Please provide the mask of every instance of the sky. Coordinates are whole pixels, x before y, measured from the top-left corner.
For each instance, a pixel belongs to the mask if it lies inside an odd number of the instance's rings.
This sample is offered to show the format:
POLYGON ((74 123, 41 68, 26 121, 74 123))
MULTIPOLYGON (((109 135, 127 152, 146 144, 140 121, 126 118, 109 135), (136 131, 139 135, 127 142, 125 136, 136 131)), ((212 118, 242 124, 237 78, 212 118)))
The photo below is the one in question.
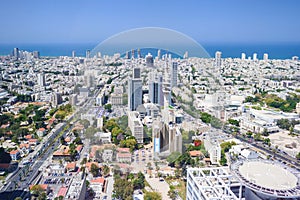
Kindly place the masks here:
POLYGON ((109 37, 120 32, 135 28, 146 27, 160 27, 172 29, 183 33, 191 37, 202 44, 211 43, 300 43, 300 14, 299 10, 300 2, 299 0, 211 0, 177 0, 150 0, 146 1, 140 0, 87 0, 83 1, 75 0, 52 0, 47 1, 35 0, 21 1, 1 0, 0 25, 0 43, 99 43, 109 37))

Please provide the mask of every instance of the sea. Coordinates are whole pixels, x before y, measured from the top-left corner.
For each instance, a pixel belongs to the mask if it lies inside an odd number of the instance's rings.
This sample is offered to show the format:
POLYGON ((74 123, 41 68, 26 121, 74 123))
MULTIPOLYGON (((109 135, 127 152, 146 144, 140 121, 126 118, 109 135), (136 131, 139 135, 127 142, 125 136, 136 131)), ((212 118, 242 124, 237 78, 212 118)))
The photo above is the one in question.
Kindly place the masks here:
MULTIPOLYGON (((300 57, 300 43, 282 43, 278 44, 203 44, 202 46, 208 53, 212 57, 214 57, 216 51, 222 51, 222 58, 240 58, 242 53, 246 53, 246 57, 252 57, 253 53, 257 53, 258 59, 262 59, 264 53, 268 53, 270 59, 290 59, 294 56, 300 57)), ((19 50, 30 51, 39 51, 41 56, 57 57, 60 56, 71 56, 73 49, 76 53, 76 56, 80 56, 84 57, 86 54, 86 50, 91 50, 97 46, 95 43, 65 44, 62 43, 58 44, 51 43, 53 44, 0 44, 0 55, 9 55, 13 52, 13 48, 19 48, 19 50)), ((144 56, 149 52, 155 57, 157 53, 157 49, 142 49, 141 52, 142 56, 144 56)), ((181 57, 182 55, 175 55, 171 57, 181 57)), ((162 55, 166 52, 162 51, 162 55)))

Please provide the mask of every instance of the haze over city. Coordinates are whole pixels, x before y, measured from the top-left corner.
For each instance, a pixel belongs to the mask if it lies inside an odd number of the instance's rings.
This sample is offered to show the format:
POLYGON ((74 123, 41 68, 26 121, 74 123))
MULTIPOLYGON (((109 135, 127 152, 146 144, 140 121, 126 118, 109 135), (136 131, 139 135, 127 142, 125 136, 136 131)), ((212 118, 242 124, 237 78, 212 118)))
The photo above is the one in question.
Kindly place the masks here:
POLYGON ((5 1, 1 2, 0 23, 0 200, 165 200, 211 200, 215 199, 254 200, 300 199, 300 45, 299 0, 281 1, 274 0, 258 1, 217 0, 209 1, 116 1, 69 1, 5 1))

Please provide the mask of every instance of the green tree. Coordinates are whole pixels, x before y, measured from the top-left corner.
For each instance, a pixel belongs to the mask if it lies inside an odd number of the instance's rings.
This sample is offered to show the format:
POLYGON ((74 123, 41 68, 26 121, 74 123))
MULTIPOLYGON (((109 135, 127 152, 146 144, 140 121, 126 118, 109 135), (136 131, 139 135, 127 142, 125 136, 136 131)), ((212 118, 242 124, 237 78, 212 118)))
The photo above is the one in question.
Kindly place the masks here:
POLYGON ((156 192, 146 192, 144 196, 144 200, 162 200, 162 197, 160 193, 156 192))
POLYGON ((238 120, 230 119, 229 118, 228 123, 231 124, 235 126, 239 126, 239 121, 238 120))
POLYGON ((300 151, 296 156, 297 159, 300 160, 300 151))
POLYGON ((111 104, 107 104, 103 107, 109 112, 113 111, 112 110, 112 105, 111 104))
POLYGON ((123 178, 116 178, 114 184, 113 197, 118 199, 122 199, 122 200, 127 198, 128 197, 132 197, 133 193, 133 187, 132 185, 127 179, 123 178))
POLYGON ((172 200, 176 200, 177 196, 177 194, 175 190, 173 189, 169 189, 168 194, 168 195, 172 200))
POLYGON ((99 172, 99 168, 96 164, 92 163, 91 166, 91 172, 94 177, 98 176, 99 172))
POLYGON ((33 186, 32 186, 30 190, 33 195, 35 196, 39 196, 44 192, 43 188, 39 185, 35 185, 33 186))
POLYGON ((166 158, 168 159, 166 159, 169 164, 173 163, 180 157, 181 153, 179 152, 173 152, 166 158))
POLYGON ((38 196, 38 200, 46 200, 47 198, 47 194, 44 192, 43 192, 38 196))
POLYGON ((110 170, 109 166, 105 165, 104 165, 102 170, 103 176, 105 176, 109 175, 110 171, 110 170))

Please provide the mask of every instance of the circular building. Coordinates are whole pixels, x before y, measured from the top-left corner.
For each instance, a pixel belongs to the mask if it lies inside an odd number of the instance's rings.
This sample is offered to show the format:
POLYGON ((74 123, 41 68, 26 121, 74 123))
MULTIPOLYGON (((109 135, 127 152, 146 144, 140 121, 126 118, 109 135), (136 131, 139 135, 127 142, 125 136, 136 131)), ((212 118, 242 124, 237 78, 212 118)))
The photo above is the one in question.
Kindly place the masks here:
POLYGON ((256 200, 257 199, 300 199, 300 174, 299 172, 277 162, 262 160, 254 160, 256 161, 247 160, 245 161, 239 161, 231 166, 233 172, 243 185, 245 185, 245 195, 246 199, 256 200))

